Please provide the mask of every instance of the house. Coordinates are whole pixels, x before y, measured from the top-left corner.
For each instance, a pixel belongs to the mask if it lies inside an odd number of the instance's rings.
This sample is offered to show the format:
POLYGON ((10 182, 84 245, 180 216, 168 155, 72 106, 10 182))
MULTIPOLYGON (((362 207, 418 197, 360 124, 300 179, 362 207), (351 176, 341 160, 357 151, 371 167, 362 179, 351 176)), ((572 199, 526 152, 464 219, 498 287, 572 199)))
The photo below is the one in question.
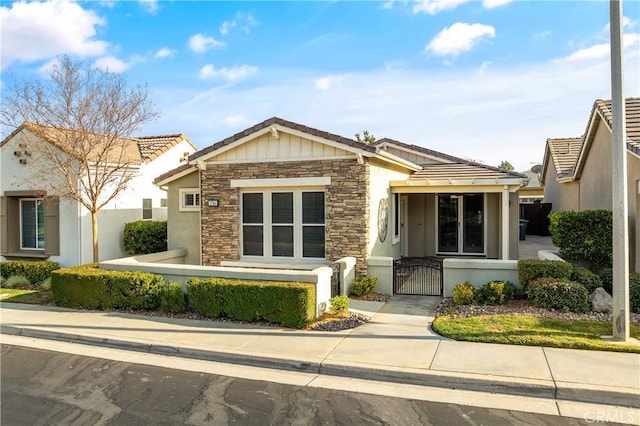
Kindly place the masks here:
MULTIPOLYGON (((92 225, 90 215, 84 207, 60 194, 53 193, 43 170, 50 170, 52 166, 50 162, 30 150, 29 143, 36 142, 46 144, 59 154, 61 159, 71 158, 64 144, 65 136, 70 131, 25 122, 0 143, 0 243, 0 259, 50 259, 67 266, 92 262, 92 225)), ((96 168, 119 162, 131 164, 131 171, 134 175, 127 188, 102 208, 98 214, 99 246, 100 260, 117 258, 125 255, 122 236, 124 223, 142 219, 166 220, 166 193, 153 184, 153 178, 163 171, 177 166, 197 149, 184 134, 122 138, 121 148, 108 152, 107 157, 94 163, 96 168)), ((89 134, 87 144, 97 143, 94 135, 89 134)))
POLYGON ((154 182, 168 191, 168 249, 187 249, 186 263, 211 266, 246 266, 303 269, 330 263, 346 256, 356 257, 356 273, 364 274, 379 258, 423 257, 427 256, 502 259, 518 259, 518 190, 525 181, 524 175, 478 164, 435 151, 389 139, 382 139, 370 145, 279 118, 273 117, 218 142, 189 156, 188 163, 157 177, 154 182))
MULTIPOLYGON (((544 195, 545 202, 552 203, 553 210, 561 211, 570 210, 578 211, 592 209, 612 209, 612 153, 611 100, 596 100, 593 105, 584 135, 577 138, 551 139, 547 140, 543 165, 542 178, 545 190, 544 195)), ((627 135, 627 178, 629 210, 629 230, 630 266, 632 270, 640 271, 640 178, 640 98, 627 98, 625 102, 627 135)))
POLYGON ((539 171, 541 171, 541 165, 536 165, 530 170, 521 172, 528 180, 525 186, 521 187, 519 191, 519 200, 521 204, 529 204, 542 201, 544 197, 544 189, 539 179, 539 171))

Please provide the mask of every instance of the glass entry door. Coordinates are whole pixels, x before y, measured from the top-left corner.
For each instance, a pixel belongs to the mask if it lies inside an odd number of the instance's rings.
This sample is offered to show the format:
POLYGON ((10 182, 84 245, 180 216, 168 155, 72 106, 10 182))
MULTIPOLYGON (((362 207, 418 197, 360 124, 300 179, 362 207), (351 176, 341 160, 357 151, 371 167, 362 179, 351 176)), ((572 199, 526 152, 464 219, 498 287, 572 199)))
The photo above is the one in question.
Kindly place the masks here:
POLYGON ((459 254, 484 254, 484 194, 443 194, 438 196, 438 228, 437 249, 438 253, 459 254))

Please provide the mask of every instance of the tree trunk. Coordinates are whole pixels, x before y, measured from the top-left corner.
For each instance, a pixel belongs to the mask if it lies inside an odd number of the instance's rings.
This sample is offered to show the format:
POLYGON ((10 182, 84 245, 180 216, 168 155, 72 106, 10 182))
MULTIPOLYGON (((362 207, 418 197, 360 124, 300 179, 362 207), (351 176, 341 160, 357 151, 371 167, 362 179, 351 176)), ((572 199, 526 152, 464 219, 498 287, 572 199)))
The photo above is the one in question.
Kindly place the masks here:
POLYGON ((93 262, 98 262, 99 260, 98 234, 98 230, 97 213, 92 211, 91 214, 92 226, 93 248, 93 262))

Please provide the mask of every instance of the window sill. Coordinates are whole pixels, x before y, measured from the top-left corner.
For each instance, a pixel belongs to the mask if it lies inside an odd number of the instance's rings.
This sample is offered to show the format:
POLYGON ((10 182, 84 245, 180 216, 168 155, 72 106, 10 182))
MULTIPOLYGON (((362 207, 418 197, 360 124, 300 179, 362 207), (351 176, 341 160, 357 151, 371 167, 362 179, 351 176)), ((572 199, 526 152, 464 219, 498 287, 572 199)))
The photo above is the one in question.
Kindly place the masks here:
POLYGON ((316 262, 312 262, 306 261, 302 262, 290 261, 282 262, 284 261, 273 261, 271 262, 242 260, 238 261, 222 261, 219 266, 228 267, 243 267, 250 268, 273 269, 309 270, 312 270, 322 266, 327 266, 327 264, 322 258, 316 262))
POLYGON ((41 252, 19 251, 21 252, 2 253, 0 254, 8 260, 36 259, 47 259, 51 256, 41 252))

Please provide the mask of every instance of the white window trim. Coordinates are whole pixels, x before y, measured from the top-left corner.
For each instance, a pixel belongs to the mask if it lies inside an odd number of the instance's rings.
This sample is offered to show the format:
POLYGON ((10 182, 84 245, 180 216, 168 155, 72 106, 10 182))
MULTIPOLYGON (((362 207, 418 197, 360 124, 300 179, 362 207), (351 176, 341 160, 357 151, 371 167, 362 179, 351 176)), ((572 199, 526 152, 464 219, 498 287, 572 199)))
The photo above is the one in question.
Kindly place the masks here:
POLYGON ((249 261, 290 262, 323 262, 326 258, 326 228, 327 224, 326 211, 326 193, 324 188, 287 188, 275 187, 271 189, 240 191, 240 200, 240 259, 249 261), (293 192, 294 214, 294 257, 278 256, 272 256, 272 230, 273 222, 271 206, 271 193, 293 192), (247 193, 263 193, 263 256, 244 255, 244 250, 243 243, 244 239, 243 232, 244 223, 242 220, 243 215, 242 208, 243 210, 242 196, 247 193), (321 192, 325 194, 325 220, 324 224, 303 224, 302 219, 302 192, 321 192), (303 226, 322 226, 325 230, 325 253, 323 257, 303 257, 303 226))
POLYGON ((318 187, 331 185, 331 176, 327 177, 290 178, 257 179, 234 179, 230 180, 230 184, 231 188, 277 188, 311 186, 318 187))
MULTIPOLYGON (((41 248, 33 247, 24 247, 23 244, 23 201, 39 201, 44 203, 44 200, 40 198, 20 198, 19 203, 19 218, 20 236, 19 234, 20 242, 20 250, 33 250, 40 251, 44 252, 46 245, 46 232, 45 235, 45 247, 41 248)), ((38 217, 37 214, 37 206, 36 208, 36 220, 35 218, 36 226, 36 246, 38 241, 37 230, 38 217)))
POLYGON ((202 202, 199 188, 179 188, 179 211, 188 212, 195 212, 200 211, 201 206, 202 202), (198 195, 199 205, 195 206, 186 206, 184 203, 184 196, 189 194, 198 195))
POLYGON ((142 198, 142 220, 146 220, 150 221, 153 220, 153 199, 151 198, 142 198), (148 200, 147 199, 151 201, 151 204, 148 210, 144 208, 144 200, 148 200), (146 210, 150 211, 151 215, 151 217, 147 218, 144 217, 144 214, 145 210, 146 210))

